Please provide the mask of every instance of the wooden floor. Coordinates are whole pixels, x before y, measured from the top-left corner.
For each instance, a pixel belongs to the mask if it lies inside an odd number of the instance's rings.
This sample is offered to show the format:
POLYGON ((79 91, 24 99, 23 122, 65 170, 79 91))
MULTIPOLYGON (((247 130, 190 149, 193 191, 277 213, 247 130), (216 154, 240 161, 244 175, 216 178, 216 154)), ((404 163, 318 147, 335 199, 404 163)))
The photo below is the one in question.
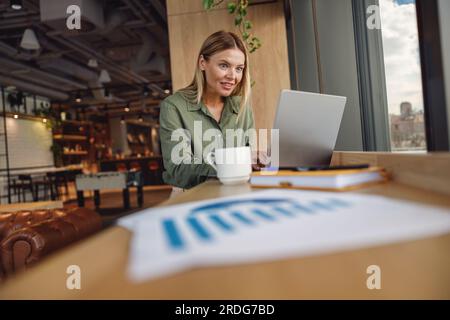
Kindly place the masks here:
MULTIPOLYGON (((144 203, 142 208, 137 207, 136 193, 135 188, 130 188, 130 204, 131 208, 128 210, 124 210, 123 205, 122 190, 109 190, 100 192, 100 208, 97 212, 102 216, 105 227, 113 223, 116 219, 143 209, 155 206, 169 198, 172 188, 169 186, 146 186, 144 189, 144 203)), ((93 193, 90 194, 86 192, 85 195, 85 207, 90 208, 95 210, 95 207, 93 199, 93 193)), ((71 196, 71 200, 66 200, 64 203, 64 209, 77 208, 77 202, 75 198, 71 196)))

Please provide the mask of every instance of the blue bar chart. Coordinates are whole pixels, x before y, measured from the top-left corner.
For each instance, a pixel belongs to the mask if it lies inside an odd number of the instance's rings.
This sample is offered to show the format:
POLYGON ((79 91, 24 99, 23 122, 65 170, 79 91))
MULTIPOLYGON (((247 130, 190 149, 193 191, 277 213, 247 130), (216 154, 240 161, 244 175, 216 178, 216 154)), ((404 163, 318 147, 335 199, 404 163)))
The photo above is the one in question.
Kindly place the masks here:
POLYGON ((235 233, 245 228, 256 228, 265 224, 275 223, 280 220, 287 219, 298 219, 307 216, 324 213, 333 213, 342 208, 346 208, 351 206, 350 202, 340 199, 330 197, 322 200, 304 201, 299 201, 281 198, 275 199, 252 199, 225 201, 195 208, 182 220, 171 218, 164 219, 162 222, 163 231, 168 247, 174 250, 188 250, 188 238, 193 238, 201 242, 211 242, 219 236, 235 233))

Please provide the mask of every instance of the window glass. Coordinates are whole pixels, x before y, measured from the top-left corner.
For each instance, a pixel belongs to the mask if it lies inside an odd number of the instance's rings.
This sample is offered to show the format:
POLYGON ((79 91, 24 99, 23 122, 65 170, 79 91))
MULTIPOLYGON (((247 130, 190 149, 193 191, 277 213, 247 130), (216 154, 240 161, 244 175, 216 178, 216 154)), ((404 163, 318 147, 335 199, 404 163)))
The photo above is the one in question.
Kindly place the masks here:
POLYGON ((381 21, 386 80, 387 96, 390 128, 391 146, 392 151, 413 151, 426 150, 426 144, 423 105, 423 98, 418 33, 415 0, 379 0, 381 21))

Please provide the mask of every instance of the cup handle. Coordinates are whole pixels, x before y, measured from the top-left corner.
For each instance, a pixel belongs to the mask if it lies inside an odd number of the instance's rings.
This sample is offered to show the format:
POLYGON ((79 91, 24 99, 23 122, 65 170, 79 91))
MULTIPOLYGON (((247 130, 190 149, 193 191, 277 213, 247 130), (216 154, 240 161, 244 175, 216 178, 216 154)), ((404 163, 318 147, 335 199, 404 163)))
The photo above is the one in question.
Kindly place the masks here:
POLYGON ((217 171, 217 168, 215 164, 214 154, 215 153, 212 152, 208 153, 206 157, 205 162, 211 166, 217 171))

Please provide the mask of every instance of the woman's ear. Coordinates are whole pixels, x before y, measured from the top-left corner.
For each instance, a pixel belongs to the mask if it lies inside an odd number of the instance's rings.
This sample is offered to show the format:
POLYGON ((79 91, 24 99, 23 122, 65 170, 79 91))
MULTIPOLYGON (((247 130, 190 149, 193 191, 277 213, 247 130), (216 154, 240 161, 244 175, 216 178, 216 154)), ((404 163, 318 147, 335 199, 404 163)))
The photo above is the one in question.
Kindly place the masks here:
POLYGON ((204 55, 200 55, 199 62, 198 61, 200 70, 204 71, 205 69, 205 65, 206 61, 203 56, 204 55))

